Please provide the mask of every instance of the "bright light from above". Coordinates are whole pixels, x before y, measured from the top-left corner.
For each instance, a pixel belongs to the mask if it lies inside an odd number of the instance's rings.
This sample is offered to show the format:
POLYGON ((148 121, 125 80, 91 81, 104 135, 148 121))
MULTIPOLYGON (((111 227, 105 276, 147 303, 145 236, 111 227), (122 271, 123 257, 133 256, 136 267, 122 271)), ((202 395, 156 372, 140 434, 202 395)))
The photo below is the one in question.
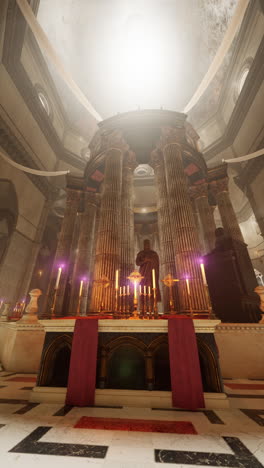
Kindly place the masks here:
MULTIPOLYGON (((145 108, 153 106, 153 96, 160 96, 162 87, 166 84, 166 45, 163 40, 162 27, 158 21, 142 15, 137 14, 132 16, 129 16, 118 36, 119 36, 115 42, 115 50, 111 51, 114 57, 114 80, 118 87, 118 93, 128 97, 133 109, 138 107, 145 108)), ((159 101, 158 107, 163 104, 159 101)))

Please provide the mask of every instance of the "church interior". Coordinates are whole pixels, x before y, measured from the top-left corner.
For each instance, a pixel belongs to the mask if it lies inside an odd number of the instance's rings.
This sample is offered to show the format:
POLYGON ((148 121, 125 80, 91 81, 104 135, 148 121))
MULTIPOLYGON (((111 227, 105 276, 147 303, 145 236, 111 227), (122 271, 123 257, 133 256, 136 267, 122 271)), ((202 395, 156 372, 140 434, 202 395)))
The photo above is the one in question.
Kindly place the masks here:
POLYGON ((210 467, 258 468, 264 466, 264 112, 264 0, 89 0, 1 0, 0 11, 0 461, 9 467, 51 464, 64 467, 95 465, 106 468, 155 468, 163 462, 179 468, 210 467))

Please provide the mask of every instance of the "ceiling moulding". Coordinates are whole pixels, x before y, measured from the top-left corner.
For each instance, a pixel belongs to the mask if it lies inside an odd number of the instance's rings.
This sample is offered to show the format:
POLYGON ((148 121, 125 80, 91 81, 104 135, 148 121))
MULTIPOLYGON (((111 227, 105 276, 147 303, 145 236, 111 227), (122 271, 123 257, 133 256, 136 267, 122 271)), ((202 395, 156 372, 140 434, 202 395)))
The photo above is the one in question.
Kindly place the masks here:
MULTIPOLYGON (((247 113, 248 109, 244 112, 244 103, 241 99, 241 95, 234 106, 232 114, 227 125, 224 122, 221 113, 222 108, 226 99, 227 90, 233 85, 234 77, 238 74, 237 65, 239 61, 239 57, 243 51, 243 44, 248 41, 248 36, 252 29, 256 18, 261 12, 261 7, 259 1, 251 2, 250 3, 243 22, 241 26, 227 71, 220 95, 217 109, 214 113, 210 115, 209 119, 204 121, 202 125, 195 127, 199 134, 201 133, 201 129, 205 129, 211 120, 217 120, 219 128, 223 133, 214 143, 209 144, 204 152, 206 160, 210 159, 211 157, 224 149, 230 142, 225 142, 230 133, 229 128, 232 119, 236 120, 238 116, 242 114, 243 116, 247 113), (222 146, 218 151, 218 145, 222 146)), ((251 95, 255 97, 258 87, 256 87, 252 90, 252 84, 254 84, 255 76, 251 82, 250 78, 250 74, 252 78, 252 69, 247 79, 247 81, 241 94, 248 93, 250 89, 252 91, 251 95)), ((255 56, 254 74, 258 74, 258 69, 264 61, 261 62, 261 52, 259 49, 255 56)), ((261 48, 261 42, 259 48, 261 48)), ((241 125, 240 123, 238 131, 241 125)))
MULTIPOLYGON (((29 154, 1 117, 0 118, 0 145, 11 159, 16 162, 35 169, 40 169, 36 164, 32 157, 29 154)), ((27 173, 23 172, 39 190, 43 194, 46 199, 52 199, 56 196, 57 192, 56 188, 51 184, 47 178, 41 177, 27 173)))
POLYGON ((206 161, 209 161, 212 157, 225 150, 227 147, 232 145, 243 123, 261 85, 262 85, 264 76, 264 63, 263 59, 264 53, 264 38, 263 38, 251 67, 245 84, 236 103, 224 133, 217 141, 212 144, 205 150, 204 155, 206 161))
MULTIPOLYGON (((37 92, 26 72, 20 60, 26 32, 26 23, 16 3, 16 0, 10 0, 7 11, 3 53, 3 62, 11 78, 24 100, 26 104, 48 142, 59 160, 63 161, 80 170, 84 170, 85 164, 81 157, 65 149, 54 128, 51 121, 40 104, 37 92)), ((33 46, 32 53, 34 55, 37 65, 41 70, 45 77, 46 81, 50 87, 51 94, 56 96, 56 103, 60 106, 59 113, 63 114, 66 128, 72 128, 65 113, 59 97, 39 48, 31 33, 30 36, 30 42, 33 46)), ((35 5, 39 4, 36 0, 35 5)))

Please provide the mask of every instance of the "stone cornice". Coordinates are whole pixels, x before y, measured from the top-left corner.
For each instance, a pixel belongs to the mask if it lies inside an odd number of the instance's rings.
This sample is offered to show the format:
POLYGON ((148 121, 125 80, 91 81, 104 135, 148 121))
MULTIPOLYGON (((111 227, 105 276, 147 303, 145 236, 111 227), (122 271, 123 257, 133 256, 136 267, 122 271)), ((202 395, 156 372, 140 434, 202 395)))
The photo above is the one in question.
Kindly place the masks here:
MULTIPOLYGON (((98 320, 99 332, 134 332, 157 333, 168 333, 168 320, 157 320, 153 321, 135 320, 113 320, 98 320)), ((73 332, 76 320, 74 319, 55 319, 53 320, 40 320, 39 323, 44 327, 46 332, 55 332, 59 331, 68 332, 73 332)), ((197 320, 193 320, 195 333, 213 333, 220 322, 220 320, 197 320)))
POLYGON ((263 333, 264 335, 264 323, 260 324, 243 323, 232 323, 228 324, 224 323, 222 323, 216 326, 216 333, 225 333, 229 332, 231 333, 235 332, 242 333, 246 332, 247 333, 263 333))

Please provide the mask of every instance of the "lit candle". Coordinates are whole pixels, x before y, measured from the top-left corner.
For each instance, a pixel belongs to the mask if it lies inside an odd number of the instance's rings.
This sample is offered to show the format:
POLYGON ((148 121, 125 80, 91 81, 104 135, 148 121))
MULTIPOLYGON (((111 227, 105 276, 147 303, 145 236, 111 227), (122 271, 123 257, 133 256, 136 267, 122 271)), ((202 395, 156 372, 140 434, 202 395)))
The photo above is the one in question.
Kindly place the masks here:
POLYGON ((201 268, 202 276, 204 285, 207 285, 206 277, 205 273, 204 264, 202 263, 200 264, 201 268))
POLYGON ((119 270, 117 269, 115 273, 115 289, 118 290, 119 282, 119 270))
POLYGON ((134 281, 134 298, 137 299, 137 283, 138 282, 134 281))
POLYGON ((139 288, 140 296, 142 293, 142 286, 140 284, 139 288))
POLYGON ((186 279, 187 290, 189 297, 190 295, 190 289, 189 284, 189 280, 187 277, 186 279))
POLYGON ((62 267, 59 267, 58 270, 57 276, 56 280, 55 289, 58 289, 59 284, 62 270, 62 267))
POLYGON ((131 294, 130 293, 130 288, 128 284, 127 286, 127 295, 131 294))
POLYGON ((148 286, 148 295, 151 296, 151 288, 152 287, 148 286))
POLYGON ((125 296, 126 292, 126 288, 127 287, 123 286, 123 293, 125 296))
POLYGON ((144 295, 146 295, 146 285, 144 285, 144 295))
POLYGON ((122 289, 121 285, 119 289, 120 295, 121 297, 122 294, 122 289))
POLYGON ((81 280, 80 283, 79 293, 79 297, 81 297, 82 293, 83 285, 83 280, 81 280))
POLYGON ((152 275, 153 289, 156 289, 156 280, 155 273, 155 269, 152 269, 152 275))

